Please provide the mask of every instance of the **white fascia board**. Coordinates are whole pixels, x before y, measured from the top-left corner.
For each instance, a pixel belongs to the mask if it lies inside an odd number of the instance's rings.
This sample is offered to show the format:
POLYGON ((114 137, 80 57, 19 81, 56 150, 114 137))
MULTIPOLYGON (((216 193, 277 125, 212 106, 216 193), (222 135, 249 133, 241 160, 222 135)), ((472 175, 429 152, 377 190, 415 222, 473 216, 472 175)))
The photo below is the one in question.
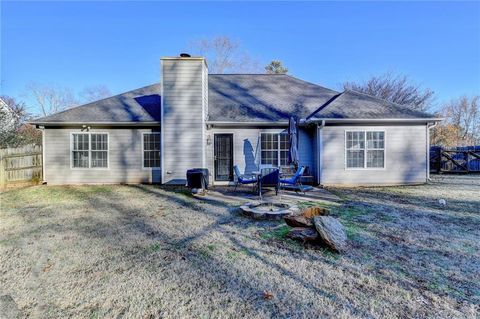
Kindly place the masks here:
POLYGON ((208 125, 215 126, 230 126, 245 127, 266 126, 288 126, 288 121, 263 122, 240 122, 220 121, 206 121, 207 126, 208 125))
POLYGON ((33 122, 28 122, 29 124, 39 126, 50 126, 48 127, 57 126, 82 125, 95 126, 137 126, 135 127, 142 126, 148 126, 155 125, 153 126, 159 125, 162 123, 157 121, 153 122, 41 122, 31 121, 33 122))
POLYGON ((310 119, 305 122, 310 123, 316 123, 324 121, 327 123, 385 123, 417 123, 438 122, 444 120, 443 118, 405 118, 391 119, 393 118, 385 119, 340 119, 318 118, 313 118, 315 119, 310 119))

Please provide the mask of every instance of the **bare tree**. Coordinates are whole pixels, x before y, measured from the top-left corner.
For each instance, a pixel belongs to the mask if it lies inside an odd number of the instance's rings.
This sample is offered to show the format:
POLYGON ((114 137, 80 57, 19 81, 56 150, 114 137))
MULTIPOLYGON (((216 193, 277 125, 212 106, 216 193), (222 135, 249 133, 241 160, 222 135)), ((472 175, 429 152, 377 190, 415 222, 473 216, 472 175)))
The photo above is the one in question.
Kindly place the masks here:
POLYGON ((103 99, 111 96, 112 95, 109 89, 104 85, 96 85, 94 86, 90 86, 83 89, 79 94, 81 103, 87 103, 103 99))
POLYGON ((254 72, 259 72, 259 63, 249 55, 246 51, 242 50, 238 41, 233 40, 226 36, 217 36, 208 40, 207 38, 191 41, 189 46, 193 54, 206 57, 210 73, 219 73, 254 72))
POLYGON ((35 83, 32 83, 27 86, 28 96, 32 98, 36 105, 35 105, 41 112, 43 116, 47 116, 77 105, 78 103, 75 98, 73 92, 69 88, 56 87, 40 85, 35 83))
POLYGON ((3 94, 0 98, 0 102, 2 105, 2 118, 7 119, 5 118, 10 117, 13 121, 17 123, 21 123, 28 119, 30 115, 27 110, 25 103, 19 102, 14 98, 3 94))
POLYGON ((476 96, 469 98, 465 96, 462 96, 443 105, 439 114, 446 119, 434 129, 432 144, 448 146, 461 146, 472 145, 480 143, 480 111, 479 102, 480 96, 476 96))
POLYGON ((32 143, 41 143, 41 133, 35 130, 34 127, 25 122, 30 119, 30 115, 27 111, 25 103, 17 101, 15 98, 8 96, 0 96, 0 148, 11 146, 17 146, 32 143))
POLYGON ((288 73, 288 69, 287 68, 283 66, 282 62, 278 60, 272 60, 265 68, 266 73, 271 74, 286 74, 288 73))
POLYGON ((378 97, 388 101, 407 106, 420 111, 428 111, 432 106, 434 94, 432 90, 422 88, 418 85, 411 82, 408 77, 401 75, 392 75, 390 72, 379 76, 373 76, 367 81, 358 83, 356 82, 345 82, 343 85, 344 89, 350 89, 378 97))

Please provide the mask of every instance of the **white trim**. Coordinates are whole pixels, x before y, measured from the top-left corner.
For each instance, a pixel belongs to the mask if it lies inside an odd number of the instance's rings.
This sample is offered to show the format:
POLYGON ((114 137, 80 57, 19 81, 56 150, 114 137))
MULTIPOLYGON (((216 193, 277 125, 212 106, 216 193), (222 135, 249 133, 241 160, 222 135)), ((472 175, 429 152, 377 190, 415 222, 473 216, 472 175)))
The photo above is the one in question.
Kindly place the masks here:
POLYGON ((400 122, 398 123, 404 122, 425 123, 423 122, 441 121, 445 118, 401 118, 395 119, 391 118, 375 119, 357 119, 353 118, 349 119, 342 119, 320 118, 313 118, 305 121, 307 123, 312 123, 322 121, 329 123, 349 123, 356 122, 361 123, 386 122, 391 123, 400 122))
POLYGON ((430 146, 429 148, 430 142, 430 136, 429 123, 427 123, 426 126, 426 151, 425 155, 426 161, 426 181, 428 181, 430 177, 429 174, 430 176, 430 146))
POLYGON ((207 118, 208 114, 208 69, 205 63, 205 67, 202 66, 202 98, 202 135, 202 167, 207 167, 206 152, 206 147, 207 149, 206 140, 206 125, 204 124, 207 118))
MULTIPOLYGON (((160 160, 161 160, 160 179, 161 184, 164 184, 165 182, 166 171, 162 170, 165 165, 164 150, 164 139, 165 141, 164 134, 164 84, 163 75, 164 65, 163 63, 164 59, 160 59, 160 90, 161 102, 160 109, 161 107, 160 114, 161 118, 160 119, 160 126, 161 132, 160 130, 161 138, 160 142, 161 144, 160 149, 161 153, 160 160)), ((142 168, 143 166, 143 134, 142 136, 142 168)))
POLYGON ((42 129, 41 127, 42 135, 42 183, 46 183, 47 182, 46 177, 46 168, 45 170, 46 164, 46 156, 45 158, 46 152, 45 147, 46 143, 45 138, 46 134, 44 126, 42 129))
POLYGON ((317 126, 317 183, 321 185, 321 180, 323 165, 323 129, 323 125, 319 126, 317 126))
POLYGON ((46 126, 50 127, 55 126, 81 125, 96 126, 94 125, 101 126, 141 126, 139 127, 148 126, 156 126, 162 123, 158 121, 146 122, 90 122, 92 121, 84 122, 40 122, 32 121, 27 123, 32 124, 30 125, 46 126))
POLYGON ((215 178, 216 174, 215 169, 215 135, 227 134, 231 134, 232 136, 232 147, 233 155, 232 153, 233 159, 233 164, 232 169, 233 171, 233 166, 235 166, 236 153, 235 150, 236 133, 231 131, 218 131, 212 133, 213 135, 212 143, 213 145, 212 149, 213 169, 213 174, 212 179, 214 183, 225 182, 234 182, 235 180, 235 173, 236 172, 232 171, 233 175, 233 180, 231 181, 217 181, 215 178))
MULTIPOLYGON (((394 119, 390 118, 374 119, 360 119, 356 118, 348 119, 317 118, 316 118, 310 119, 299 119, 299 125, 321 122, 330 123, 380 123, 384 122, 391 123, 402 123, 407 122, 416 123, 420 123, 436 121, 441 121, 445 118, 404 118, 394 119)), ((287 121, 268 121, 260 122, 250 121, 246 122, 238 121, 206 121, 206 125, 217 126, 227 126, 244 127, 267 126, 288 126, 289 122, 287 121)))
MULTIPOLYGON (((299 120, 299 125, 324 121, 327 123, 375 123, 379 122, 396 123, 402 123, 406 122, 417 123, 436 122, 443 121, 445 118, 414 118, 410 119, 406 118, 400 119, 342 119, 317 118, 305 120, 303 119, 299 120)), ((55 126, 80 125, 95 125, 102 126, 100 125, 117 126, 140 126, 163 125, 163 117, 162 117, 160 121, 140 122, 97 122, 87 121, 81 122, 77 121, 73 122, 42 122, 32 121, 27 123, 34 125, 55 126)), ((288 121, 257 122, 253 121, 244 122, 238 121, 205 121, 206 125, 219 126, 235 126, 239 127, 272 126, 288 126, 288 121)), ((161 114, 163 115, 163 79, 162 77, 161 94, 161 114)), ((161 72, 163 75, 163 66, 161 72)))
MULTIPOLYGON (((285 134, 288 135, 288 133, 284 133, 284 131, 276 132, 270 132, 266 131, 268 132, 259 132, 259 147, 260 151, 259 158, 259 165, 264 165, 266 164, 262 164, 262 152, 261 135, 264 134, 272 134, 277 135, 277 140, 278 146, 276 151, 278 152, 277 155, 278 167, 282 167, 281 162, 281 152, 280 143, 281 145, 280 136, 281 134, 285 134)), ((274 149, 269 149, 266 151, 274 151, 274 149)))
POLYGON ((109 154, 110 146, 110 142, 109 133, 107 132, 99 132, 95 131, 91 132, 83 132, 79 131, 81 132, 70 132, 70 169, 73 170, 109 170, 110 168, 110 152, 109 154), (103 134, 107 135, 107 167, 98 167, 92 168, 91 165, 91 151, 92 153, 91 146, 91 134, 103 134), (75 134, 81 134, 88 135, 88 167, 73 167, 73 135, 75 134))
POLYGON ((247 127, 266 126, 270 126, 274 127, 275 126, 288 127, 288 121, 266 122, 257 122, 253 121, 245 122, 221 121, 206 121, 207 126, 208 125, 215 126, 226 126, 243 127, 247 127))
POLYGON ((386 148, 387 140, 387 134, 385 129, 362 129, 349 129, 344 131, 344 170, 349 170, 353 171, 358 170, 366 171, 381 170, 386 170, 387 164, 386 166, 387 158, 387 146, 386 148), (364 148, 362 149, 364 153, 364 167, 357 167, 351 168, 347 167, 347 132, 363 132, 364 136, 364 148), (370 149, 371 150, 384 150, 384 163, 383 167, 367 167, 367 151, 369 150, 367 147, 367 132, 384 132, 384 149, 370 149))
POLYGON ((437 126, 438 123, 427 123, 426 128, 426 175, 427 181, 430 180, 430 130, 437 126))
POLYGON ((160 132, 142 132, 141 137, 141 158, 142 156, 141 162, 142 160, 141 164, 142 170, 155 171, 161 170, 163 165, 162 158, 163 154, 162 149, 162 131, 160 132), (152 135, 150 134, 160 135, 160 143, 161 145, 160 150, 161 154, 160 157, 160 166, 158 167, 145 167, 144 164, 144 151, 145 153, 144 146, 144 135, 148 135, 146 134, 152 135))

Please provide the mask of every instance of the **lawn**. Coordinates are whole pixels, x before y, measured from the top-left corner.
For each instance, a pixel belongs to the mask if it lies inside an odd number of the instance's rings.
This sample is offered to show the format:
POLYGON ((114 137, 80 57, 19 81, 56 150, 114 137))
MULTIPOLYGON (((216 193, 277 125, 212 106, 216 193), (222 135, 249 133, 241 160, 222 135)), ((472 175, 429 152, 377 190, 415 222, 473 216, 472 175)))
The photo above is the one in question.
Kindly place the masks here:
MULTIPOLYGON (((8 191, 0 195, 0 296, 10 295, 21 312, 27 317, 52 318, 72 317, 91 318, 315 318, 320 317, 353 318, 396 318, 400 317, 475 318, 479 316, 480 298, 480 176, 439 176, 430 185, 399 187, 329 189, 343 199, 342 204, 328 204, 346 227, 350 244, 348 252, 340 256, 324 248, 307 248, 284 237, 288 229, 283 222, 260 222, 241 217, 233 204, 220 201, 200 201, 190 196, 184 189, 153 186, 82 186, 68 187, 40 186, 8 191), (446 207, 437 202, 440 198, 446 199, 446 207)), ((302 202, 305 207, 314 203, 302 202)))

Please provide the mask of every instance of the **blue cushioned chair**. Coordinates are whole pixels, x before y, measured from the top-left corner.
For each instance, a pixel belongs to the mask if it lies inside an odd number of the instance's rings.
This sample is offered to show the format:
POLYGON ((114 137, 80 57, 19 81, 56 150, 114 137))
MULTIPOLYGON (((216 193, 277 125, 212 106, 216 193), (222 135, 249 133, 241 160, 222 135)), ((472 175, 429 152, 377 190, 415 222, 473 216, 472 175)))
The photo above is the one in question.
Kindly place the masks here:
POLYGON ((234 171, 236 176, 235 191, 239 184, 245 185, 246 184, 256 184, 257 182, 257 180, 255 176, 248 176, 240 173, 240 169, 239 169, 238 165, 234 165, 234 171))
POLYGON ((301 183, 301 178, 305 171, 305 167, 303 166, 301 167, 299 167, 296 172, 293 176, 287 179, 280 179, 280 183, 283 185, 287 185, 291 187, 295 187, 298 186, 300 190, 302 186, 301 183))

